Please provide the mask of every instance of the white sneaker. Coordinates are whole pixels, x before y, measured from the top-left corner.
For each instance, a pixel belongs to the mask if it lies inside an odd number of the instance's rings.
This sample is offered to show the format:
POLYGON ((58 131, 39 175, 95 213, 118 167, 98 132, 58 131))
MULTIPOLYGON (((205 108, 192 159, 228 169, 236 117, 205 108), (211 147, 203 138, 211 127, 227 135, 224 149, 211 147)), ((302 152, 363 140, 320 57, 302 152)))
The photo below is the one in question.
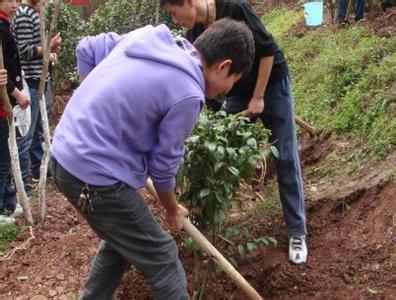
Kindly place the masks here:
POLYGON ((293 263, 297 264, 301 264, 306 262, 307 260, 307 255, 308 253, 305 238, 305 236, 301 236, 299 237, 295 237, 289 238, 289 258, 293 263))
POLYGON ((21 215, 22 215, 23 211, 23 209, 20 204, 16 204, 16 207, 12 214, 10 214, 10 217, 15 218, 21 215))
POLYGON ((0 215, 0 226, 3 226, 13 224, 15 223, 15 218, 6 216, 4 215, 0 215))

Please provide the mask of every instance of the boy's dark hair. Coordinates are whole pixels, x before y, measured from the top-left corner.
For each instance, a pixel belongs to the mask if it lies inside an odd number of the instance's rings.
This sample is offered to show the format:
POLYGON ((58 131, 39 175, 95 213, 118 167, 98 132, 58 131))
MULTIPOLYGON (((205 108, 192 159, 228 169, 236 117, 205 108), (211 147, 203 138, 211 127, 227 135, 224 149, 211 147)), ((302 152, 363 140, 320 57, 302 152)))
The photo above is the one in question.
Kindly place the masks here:
POLYGON ((162 7, 166 4, 181 6, 183 5, 185 0, 159 0, 160 6, 161 7, 162 7))
POLYGON ((253 35, 251 31, 245 23, 225 18, 217 21, 210 26, 198 37, 194 43, 195 48, 197 49, 204 60, 207 66, 211 66, 220 60, 229 59, 233 61, 230 69, 230 75, 242 73, 247 74, 250 70, 253 64, 255 52, 255 48, 253 35))

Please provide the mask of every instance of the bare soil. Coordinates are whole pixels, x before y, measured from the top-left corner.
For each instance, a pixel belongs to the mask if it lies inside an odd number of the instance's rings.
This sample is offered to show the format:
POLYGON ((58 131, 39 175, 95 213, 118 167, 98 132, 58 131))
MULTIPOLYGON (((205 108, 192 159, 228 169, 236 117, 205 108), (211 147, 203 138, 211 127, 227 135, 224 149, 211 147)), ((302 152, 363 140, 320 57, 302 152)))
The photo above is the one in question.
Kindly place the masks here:
MULTIPOLYGON (((396 215, 396 182, 389 179, 394 171, 396 156, 395 151, 385 160, 365 170, 364 175, 354 181, 348 180, 348 173, 326 184, 319 184, 316 191, 307 190, 306 204, 308 219, 308 230, 309 262, 304 266, 295 266, 288 262, 287 253, 287 241, 282 217, 280 212, 274 215, 263 215, 247 222, 242 216, 236 217, 234 221, 248 226, 253 236, 274 236, 278 241, 278 247, 262 247, 239 262, 239 271, 265 298, 276 299, 304 299, 308 298, 357 299, 373 298, 378 299, 392 299, 396 291, 396 239, 395 235, 396 215)), ((48 213, 45 223, 36 225, 34 229, 35 238, 25 249, 17 250, 10 260, 0 262, 0 299, 74 299, 82 289, 99 240, 54 186, 51 182, 48 186, 48 213)), ((343 151, 345 144, 325 134, 313 139, 304 134, 300 139, 302 143, 302 160, 305 168, 318 162, 334 151, 343 151)), ((151 288, 136 270, 132 269, 124 277, 117 294, 120 299, 152 299, 151 288)), ((223 274, 210 280, 206 299, 246 299, 227 276, 223 274)), ((192 257, 180 248, 180 254, 187 273, 189 282, 192 283, 192 257)), ((29 227, 24 227, 16 242, 9 245, 9 251, 19 246, 30 236, 29 227)), ((161 219, 162 209, 143 189, 142 193, 157 216, 161 219)), ((180 233, 175 235, 179 245, 183 237, 180 233)), ((311 178, 306 180, 311 184, 316 180, 311 178)))

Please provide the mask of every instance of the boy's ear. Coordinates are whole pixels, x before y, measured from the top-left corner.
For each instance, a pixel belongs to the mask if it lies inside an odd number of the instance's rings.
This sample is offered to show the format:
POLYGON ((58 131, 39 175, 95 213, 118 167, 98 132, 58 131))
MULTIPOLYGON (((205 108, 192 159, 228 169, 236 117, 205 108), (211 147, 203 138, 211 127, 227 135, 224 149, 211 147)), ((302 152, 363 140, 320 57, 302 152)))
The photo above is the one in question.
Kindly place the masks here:
POLYGON ((230 69, 232 64, 232 60, 230 59, 226 59, 222 61, 221 61, 218 66, 218 67, 219 70, 228 69, 226 68, 230 69))

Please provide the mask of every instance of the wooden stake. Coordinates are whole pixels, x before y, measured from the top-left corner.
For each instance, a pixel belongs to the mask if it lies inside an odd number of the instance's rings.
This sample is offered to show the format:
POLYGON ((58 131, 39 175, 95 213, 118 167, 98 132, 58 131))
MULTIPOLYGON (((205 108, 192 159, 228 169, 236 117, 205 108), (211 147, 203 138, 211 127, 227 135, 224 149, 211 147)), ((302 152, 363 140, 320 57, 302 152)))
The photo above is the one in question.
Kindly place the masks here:
MULTIPOLYGON (((4 106, 4 110, 6 111, 9 125, 9 146, 12 165, 12 171, 14 180, 16 187, 18 193, 19 201, 23 209, 25 218, 29 223, 33 223, 33 220, 31 212, 30 203, 25 191, 20 169, 18 150, 16 139, 15 124, 14 124, 12 107, 10 103, 5 85, 0 88, 0 96, 4 106)), ((2 46, 2 39, 0 39, 0 69, 4 69, 4 64, 2 46)))
MULTIPOLYGON (((187 218, 183 218, 183 229, 208 255, 217 265, 221 267, 224 272, 229 276, 240 289, 242 289, 249 298, 254 300, 263 299, 257 292, 244 278, 224 257, 206 238, 187 218)), ((149 177, 146 186, 147 190, 159 201, 159 198, 152 181, 149 177)))
POLYGON ((56 24, 60 9, 61 0, 56 0, 54 6, 54 11, 52 17, 49 34, 47 38, 45 31, 45 24, 48 2, 41 0, 40 3, 40 26, 41 44, 43 51, 43 64, 38 93, 39 95, 39 102, 43 132, 44 141, 43 146, 43 155, 40 167, 40 178, 38 186, 39 202, 39 218, 42 223, 45 219, 46 205, 45 187, 46 185, 48 164, 50 157, 49 146, 50 148, 50 140, 49 125, 47 113, 45 97, 44 98, 46 79, 47 79, 50 54, 50 42, 55 30, 56 24))

